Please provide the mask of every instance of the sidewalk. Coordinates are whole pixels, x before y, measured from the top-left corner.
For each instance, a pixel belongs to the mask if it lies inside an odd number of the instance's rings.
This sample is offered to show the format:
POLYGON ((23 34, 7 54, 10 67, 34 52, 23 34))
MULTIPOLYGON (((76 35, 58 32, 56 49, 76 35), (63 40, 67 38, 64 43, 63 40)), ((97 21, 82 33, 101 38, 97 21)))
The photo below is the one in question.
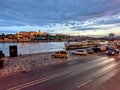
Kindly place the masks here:
POLYGON ((27 72, 33 70, 39 69, 39 68, 48 66, 62 63, 71 61, 72 60, 80 59, 85 58, 86 58, 91 55, 83 56, 76 55, 78 56, 74 55, 69 55, 69 58, 54 58, 50 55, 53 53, 40 53, 38 54, 34 54, 21 56, 10 58, 6 58, 6 60, 4 62, 4 68, 0 70, 0 76, 4 76, 9 75, 15 73, 27 72))

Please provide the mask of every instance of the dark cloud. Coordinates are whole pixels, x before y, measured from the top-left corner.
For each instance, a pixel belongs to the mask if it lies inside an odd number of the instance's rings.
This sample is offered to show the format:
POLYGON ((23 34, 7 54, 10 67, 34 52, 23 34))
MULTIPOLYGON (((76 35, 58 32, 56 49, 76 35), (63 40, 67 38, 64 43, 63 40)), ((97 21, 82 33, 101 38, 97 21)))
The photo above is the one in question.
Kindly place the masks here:
MULTIPOLYGON (((76 30, 88 30, 97 29, 99 28, 93 27, 88 27, 90 24, 87 23, 92 23, 92 25, 92 26, 95 25, 112 24, 116 24, 120 23, 120 18, 118 17, 116 17, 116 15, 119 16, 120 14, 120 1, 118 0, 28 0, 30 1, 22 0, 0 0, 0 26, 27 26, 25 25, 31 26, 38 25, 40 26, 49 25, 48 27, 56 27, 56 25, 60 24, 66 27, 70 27, 71 29, 75 29, 74 26, 78 25, 80 27, 76 30), (84 28, 80 25, 84 25, 85 23, 86 25, 84 28), (111 18, 112 17, 114 18, 111 18)), ((50 28, 49 28, 48 33, 50 30, 50 28)))
POLYGON ((41 0, 43 1, 37 0, 31 0, 27 1, 23 0, 17 1, 19 0, 5 0, 7 1, 2 0, 1 2, 0 0, 1 6, 0 4, 0 9, 2 12, 0 13, 0 17, 1 19, 14 20, 19 20, 25 22, 31 23, 35 23, 38 24, 43 22, 44 23, 50 22, 50 24, 52 19, 52 22, 61 22, 63 20, 80 20, 84 18, 82 17, 87 17, 100 14, 101 13, 105 11, 108 6, 107 5, 107 4, 109 0, 102 0, 98 1, 94 0, 90 1, 86 0, 74 0, 76 1, 70 0, 41 0))

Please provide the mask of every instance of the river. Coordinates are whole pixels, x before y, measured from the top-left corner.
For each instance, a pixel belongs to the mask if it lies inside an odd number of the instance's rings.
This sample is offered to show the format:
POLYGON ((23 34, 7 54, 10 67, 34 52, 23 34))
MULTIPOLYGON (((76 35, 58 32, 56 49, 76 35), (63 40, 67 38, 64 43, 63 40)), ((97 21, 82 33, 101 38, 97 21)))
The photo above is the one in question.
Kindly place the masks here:
POLYGON ((2 50, 5 55, 5 56, 9 56, 10 55, 9 52, 9 46, 17 45, 18 56, 20 54, 24 55, 22 54, 31 54, 35 53, 50 52, 54 51, 63 50, 65 48, 64 43, 66 42, 26 42, 22 43, 0 43, 0 50, 2 50))

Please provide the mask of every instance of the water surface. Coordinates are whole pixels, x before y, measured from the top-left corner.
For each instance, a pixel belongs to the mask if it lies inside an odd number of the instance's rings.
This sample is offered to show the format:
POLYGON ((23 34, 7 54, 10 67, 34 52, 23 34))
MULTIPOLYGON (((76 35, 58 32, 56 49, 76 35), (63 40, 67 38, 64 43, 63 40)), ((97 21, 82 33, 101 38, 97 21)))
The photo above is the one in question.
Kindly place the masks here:
POLYGON ((54 51, 63 50, 65 48, 64 45, 65 42, 25 42, 23 43, 0 43, 0 50, 2 50, 5 55, 5 56, 9 56, 9 46, 16 45, 17 45, 18 55, 21 54, 30 54, 37 53, 46 52, 50 52, 54 51))

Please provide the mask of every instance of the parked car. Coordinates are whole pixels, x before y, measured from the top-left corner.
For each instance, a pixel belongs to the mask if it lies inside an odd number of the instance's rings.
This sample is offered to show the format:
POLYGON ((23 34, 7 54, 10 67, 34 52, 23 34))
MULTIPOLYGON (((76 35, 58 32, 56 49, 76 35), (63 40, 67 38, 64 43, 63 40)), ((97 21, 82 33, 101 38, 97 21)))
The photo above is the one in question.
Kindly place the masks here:
POLYGON ((52 54, 52 56, 57 58, 58 57, 63 58, 67 58, 68 56, 68 55, 67 51, 65 51, 61 50, 63 51, 58 51, 52 54))
POLYGON ((119 55, 120 52, 119 49, 115 49, 113 48, 106 51, 107 56, 108 55, 119 55))
POLYGON ((79 55, 87 55, 88 54, 86 50, 84 49, 80 49, 73 51, 72 54, 79 55))
POLYGON ((87 53, 89 54, 93 54, 95 52, 91 49, 93 48, 86 48, 87 53))
POLYGON ((106 51, 108 47, 106 46, 100 46, 100 50, 102 51, 106 51))
POLYGON ((92 50, 95 52, 101 52, 101 49, 98 47, 92 47, 92 50))

